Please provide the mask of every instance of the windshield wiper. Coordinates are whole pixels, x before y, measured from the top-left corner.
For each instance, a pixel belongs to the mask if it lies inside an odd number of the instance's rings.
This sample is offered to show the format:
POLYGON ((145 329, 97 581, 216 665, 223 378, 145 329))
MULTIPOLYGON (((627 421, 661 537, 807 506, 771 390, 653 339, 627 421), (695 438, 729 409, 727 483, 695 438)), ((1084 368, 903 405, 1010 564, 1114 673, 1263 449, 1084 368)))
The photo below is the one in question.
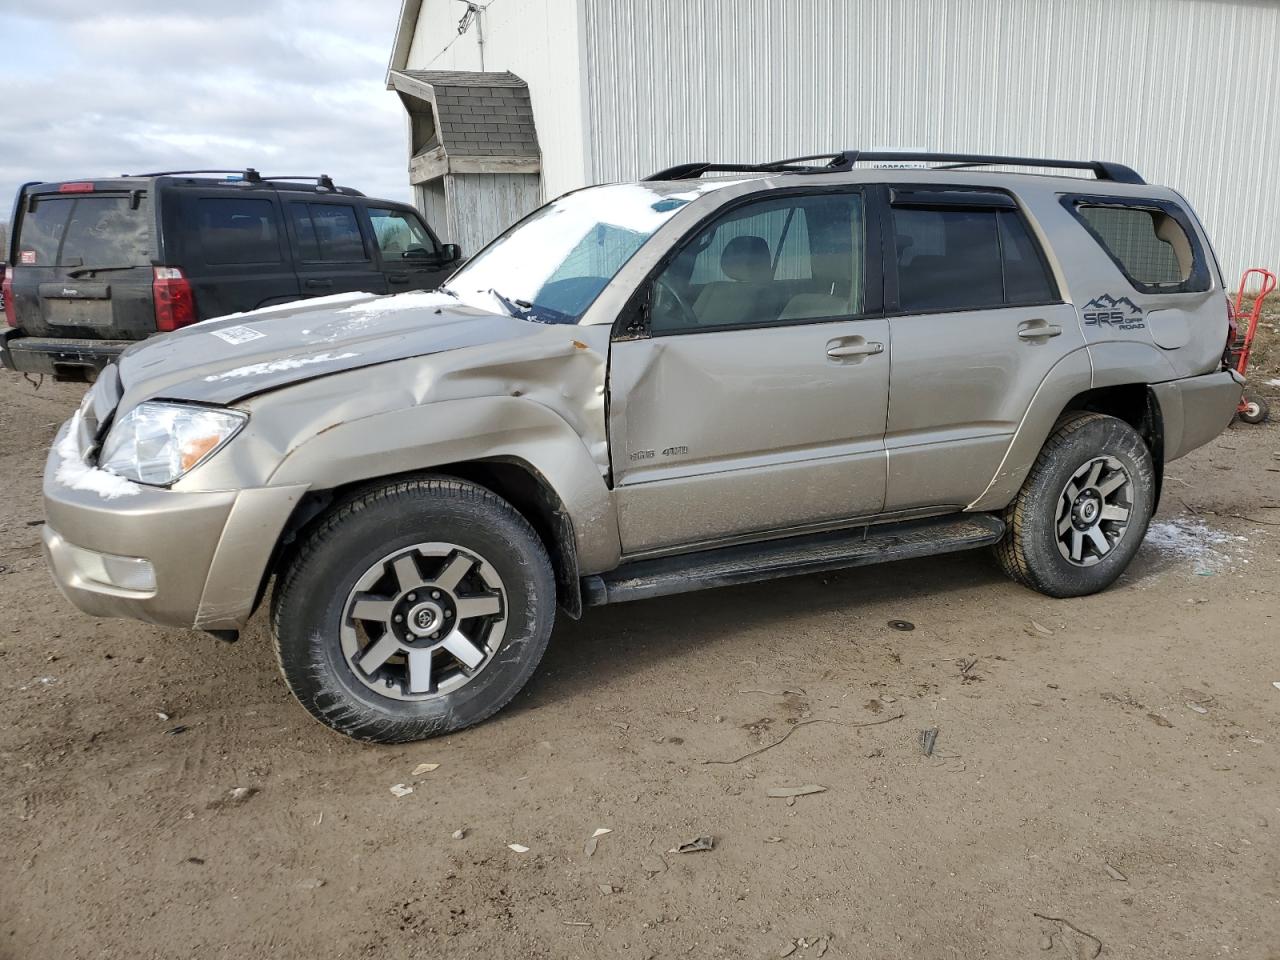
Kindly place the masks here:
POLYGON ((78 278, 86 274, 102 272, 126 270, 136 269, 132 266, 108 266, 106 267, 78 267, 67 271, 67 277, 79 279, 78 278))
POLYGON ((520 317, 528 312, 534 305, 528 301, 516 300, 512 300, 506 297, 494 288, 490 288, 488 291, 503 307, 512 317, 520 317))

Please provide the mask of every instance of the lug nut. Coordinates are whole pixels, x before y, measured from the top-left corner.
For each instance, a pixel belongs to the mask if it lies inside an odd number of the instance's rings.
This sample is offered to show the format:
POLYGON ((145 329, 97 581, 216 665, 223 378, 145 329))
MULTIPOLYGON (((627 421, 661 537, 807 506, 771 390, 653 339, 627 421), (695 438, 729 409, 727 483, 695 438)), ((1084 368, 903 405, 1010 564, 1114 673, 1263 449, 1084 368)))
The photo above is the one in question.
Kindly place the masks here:
POLYGON ((432 591, 430 596, 434 599, 438 599, 440 596, 440 592, 438 591, 432 591))
POLYGON ((411 602, 415 600, 417 596, 413 593, 411 593, 407 595, 407 600, 411 602))
POLYGON ((398 614, 393 617, 395 622, 399 623, 403 621, 403 616, 398 614))
POLYGON ((452 618, 454 612, 450 611, 445 611, 445 617, 448 618, 452 618))

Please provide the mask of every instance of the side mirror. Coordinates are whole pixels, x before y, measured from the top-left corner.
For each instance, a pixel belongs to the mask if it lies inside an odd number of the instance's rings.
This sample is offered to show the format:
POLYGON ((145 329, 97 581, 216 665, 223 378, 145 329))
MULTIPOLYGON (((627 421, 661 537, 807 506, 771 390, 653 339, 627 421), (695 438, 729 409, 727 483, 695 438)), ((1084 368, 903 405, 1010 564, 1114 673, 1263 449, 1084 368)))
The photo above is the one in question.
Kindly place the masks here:
POLYGON ((462 252, 460 246, 454 243, 442 244, 441 254, 440 258, 443 263, 453 263, 462 259, 462 252))

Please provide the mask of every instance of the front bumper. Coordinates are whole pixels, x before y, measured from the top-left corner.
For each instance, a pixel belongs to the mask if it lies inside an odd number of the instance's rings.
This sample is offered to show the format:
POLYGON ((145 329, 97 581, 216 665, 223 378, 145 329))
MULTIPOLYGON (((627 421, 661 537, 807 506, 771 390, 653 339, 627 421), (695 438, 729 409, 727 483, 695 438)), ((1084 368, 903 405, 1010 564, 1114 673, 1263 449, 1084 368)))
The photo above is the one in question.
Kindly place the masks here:
POLYGON ((123 486, 110 474, 92 469, 84 461, 84 438, 74 439, 75 456, 81 461, 66 468, 68 423, 61 428, 45 469, 43 489, 46 517, 43 533, 45 558, 58 588, 78 608, 91 616, 129 618, 164 625, 216 630, 238 629, 253 613, 275 546, 290 515, 306 489, 305 485, 213 491, 184 491, 133 484, 123 486), (146 569, 138 560, 150 565, 154 584, 138 573, 146 569))

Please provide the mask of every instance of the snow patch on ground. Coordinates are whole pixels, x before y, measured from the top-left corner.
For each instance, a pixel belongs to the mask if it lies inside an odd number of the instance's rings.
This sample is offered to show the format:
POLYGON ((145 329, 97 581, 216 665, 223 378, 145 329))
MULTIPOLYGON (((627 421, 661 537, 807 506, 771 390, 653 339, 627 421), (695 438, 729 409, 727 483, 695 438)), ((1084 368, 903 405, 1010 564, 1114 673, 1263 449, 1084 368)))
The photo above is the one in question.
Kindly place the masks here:
POLYGON ((1280 387, 1280 378, 1274 378, 1266 381, 1267 386, 1280 387))
POLYGON ((209 375, 203 378, 207 382, 212 382, 264 375, 298 369, 312 364, 339 361, 356 357, 358 354, 351 352, 337 354, 324 353, 320 354, 288 357, 247 365, 217 374, 209 375))
POLYGON ((82 459, 77 442, 81 418, 78 410, 72 417, 62 438, 54 447, 54 453, 58 460, 55 476, 56 481, 69 489, 92 492, 108 500, 139 493, 141 488, 130 480, 113 473, 91 466, 82 459))
POLYGON ((1248 538, 1213 529, 1199 519, 1179 517, 1171 520, 1153 521, 1148 528, 1145 543, 1165 554, 1192 560, 1197 564, 1197 572, 1213 572, 1218 567, 1234 558, 1241 558, 1250 552, 1240 545, 1248 542, 1248 538))

